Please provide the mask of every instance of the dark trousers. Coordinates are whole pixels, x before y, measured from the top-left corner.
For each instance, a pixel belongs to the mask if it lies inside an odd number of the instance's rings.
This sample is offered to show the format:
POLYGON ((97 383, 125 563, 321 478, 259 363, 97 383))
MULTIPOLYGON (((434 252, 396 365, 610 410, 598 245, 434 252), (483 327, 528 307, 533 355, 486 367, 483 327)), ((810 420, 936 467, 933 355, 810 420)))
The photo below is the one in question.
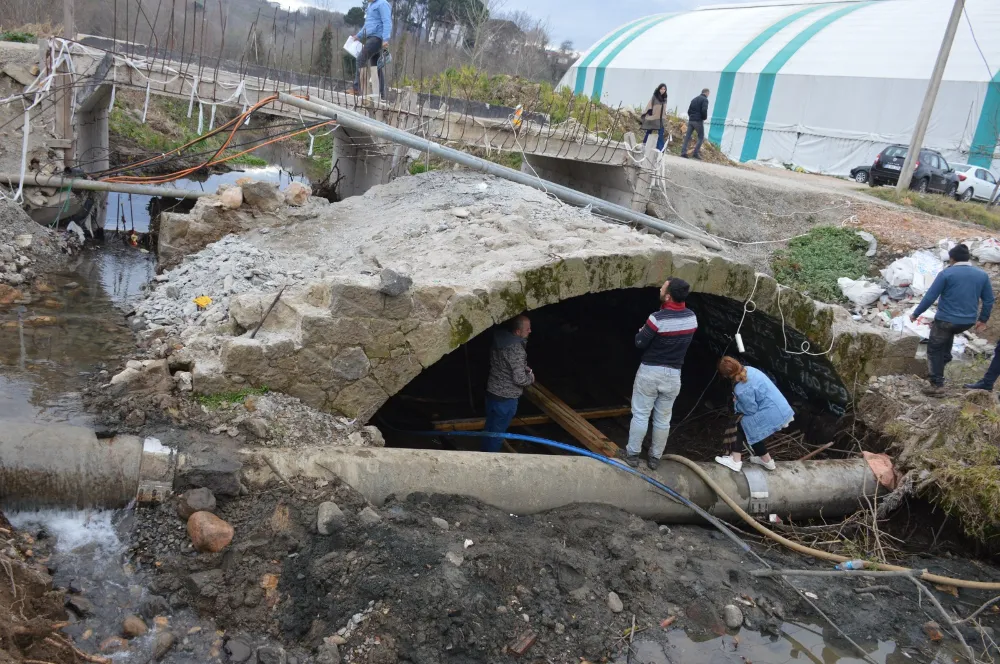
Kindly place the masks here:
POLYGON ((931 384, 939 387, 944 385, 944 373, 946 365, 952 360, 952 349, 955 336, 971 328, 973 324, 956 324, 945 321, 935 320, 931 325, 927 351, 928 369, 928 379, 931 384))
MULTIPOLYGON (((360 73, 362 68, 370 66, 377 66, 382 50, 382 39, 379 37, 368 37, 365 42, 361 52, 357 59, 357 69, 354 84, 354 90, 360 90, 360 73)), ((378 68, 379 93, 382 98, 385 98, 385 90, 384 73, 382 68, 378 68)))
MULTIPOLYGON (((485 431, 489 432, 502 433, 506 432, 517 411, 518 398, 500 398, 487 393, 486 400, 486 414, 485 431)), ((482 438, 481 452, 499 452, 502 448, 504 438, 499 437, 486 437, 482 438)))
POLYGON ((681 150, 681 155, 687 155, 688 146, 693 132, 697 131, 698 138, 692 154, 696 157, 700 156, 700 149, 704 141, 704 121, 689 121, 687 129, 681 150))
POLYGON ((662 126, 657 130, 647 130, 644 137, 643 141, 643 145, 645 145, 649 137, 654 131, 658 131, 658 138, 656 146, 656 150, 662 151, 664 147, 665 141, 665 130, 662 126))
POLYGON ((749 444, 741 424, 742 415, 738 415, 733 418, 732 423, 728 429, 724 432, 723 441, 726 454, 738 453, 742 454, 748 451, 754 456, 762 457, 768 453, 766 439, 753 444, 749 444))
POLYGON ((982 380, 986 384, 992 387, 1000 377, 1000 341, 998 341, 992 360, 982 380))

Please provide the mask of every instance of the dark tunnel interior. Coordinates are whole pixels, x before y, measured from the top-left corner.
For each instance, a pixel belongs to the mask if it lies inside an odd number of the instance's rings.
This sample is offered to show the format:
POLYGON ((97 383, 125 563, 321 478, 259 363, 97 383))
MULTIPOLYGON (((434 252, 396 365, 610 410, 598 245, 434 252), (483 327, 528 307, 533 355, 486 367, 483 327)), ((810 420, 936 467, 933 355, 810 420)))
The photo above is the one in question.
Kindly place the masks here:
MULTIPOLYGON (((746 351, 740 355, 733 339, 744 313, 743 302, 713 295, 692 292, 687 304, 698 315, 699 327, 682 369, 682 390, 674 405, 668 452, 684 454, 699 461, 709 459, 721 452, 721 434, 729 422, 728 407, 732 397, 731 383, 716 374, 716 363, 724 352, 771 375, 797 413, 793 425, 781 435, 775 457, 796 458, 834 438, 848 403, 847 391, 825 357, 789 354, 784 348, 799 352, 804 337, 774 318, 759 312, 748 313, 740 330, 746 351)), ((527 348, 529 362, 539 382, 574 409, 628 407, 634 378, 642 354, 634 345, 635 333, 659 304, 657 288, 615 290, 585 295, 527 312, 533 326, 527 348)), ((384 431, 389 446, 441 449, 479 449, 479 439, 468 437, 416 437, 405 432, 432 429, 435 422, 482 417, 493 329, 482 333, 429 367, 384 405, 373 420, 384 431)), ((578 445, 577 441, 554 422, 518 426, 516 418, 510 432, 543 437, 578 445)), ((627 441, 630 416, 626 414, 589 421, 622 448, 627 441)), ((543 414, 526 396, 520 399, 518 417, 543 414)), ((518 441, 510 441, 515 451, 546 452, 546 448, 518 441)))

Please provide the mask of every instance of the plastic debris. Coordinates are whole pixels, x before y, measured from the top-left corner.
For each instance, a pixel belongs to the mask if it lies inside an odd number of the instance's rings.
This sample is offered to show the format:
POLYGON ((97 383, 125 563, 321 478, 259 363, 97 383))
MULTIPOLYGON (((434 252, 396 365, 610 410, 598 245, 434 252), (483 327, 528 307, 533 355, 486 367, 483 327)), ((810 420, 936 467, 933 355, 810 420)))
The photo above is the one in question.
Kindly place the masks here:
POLYGON ((208 307, 212 302, 212 297, 202 295, 193 299, 193 302, 197 305, 199 309, 204 309, 208 307))
POLYGON ((883 287, 877 284, 864 279, 854 280, 844 277, 840 277, 837 282, 844 296, 853 303, 860 306, 867 306, 879 300, 884 291, 883 287))

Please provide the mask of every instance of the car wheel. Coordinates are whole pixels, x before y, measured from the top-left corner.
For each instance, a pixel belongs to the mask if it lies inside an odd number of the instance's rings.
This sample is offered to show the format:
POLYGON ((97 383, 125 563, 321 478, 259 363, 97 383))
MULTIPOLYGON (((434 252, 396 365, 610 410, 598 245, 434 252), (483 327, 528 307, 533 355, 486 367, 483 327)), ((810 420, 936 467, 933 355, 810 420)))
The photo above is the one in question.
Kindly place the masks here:
POLYGON ((867 172, 862 170, 857 172, 855 176, 855 181, 862 184, 868 182, 869 176, 867 172))
POLYGON ((971 201, 974 195, 974 191, 972 187, 970 187, 961 195, 960 200, 963 202, 967 202, 971 201))
POLYGON ((873 178, 869 177, 868 179, 868 183, 871 188, 878 186, 878 181, 873 178))
POLYGON ((955 198, 957 193, 957 189, 958 187, 957 183, 952 183, 948 185, 946 190, 945 195, 950 198, 955 198))
POLYGON ((921 178, 917 184, 916 189, 919 193, 924 194, 928 192, 929 183, 927 178, 921 178))

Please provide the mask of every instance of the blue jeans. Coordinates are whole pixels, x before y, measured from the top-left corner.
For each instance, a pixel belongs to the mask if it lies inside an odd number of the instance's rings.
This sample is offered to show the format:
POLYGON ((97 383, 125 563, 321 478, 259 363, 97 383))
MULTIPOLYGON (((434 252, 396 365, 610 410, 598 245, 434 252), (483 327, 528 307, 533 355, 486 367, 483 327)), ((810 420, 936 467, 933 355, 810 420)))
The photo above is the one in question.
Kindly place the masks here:
POLYGON ((952 349, 954 341, 954 337, 971 328, 973 324, 957 324, 941 320, 934 320, 931 325, 927 351, 928 371, 929 382, 934 386, 941 387, 945 385, 945 366, 952 361, 952 349))
MULTIPOLYGON (((656 150, 662 151, 664 147, 665 139, 665 131, 663 127, 661 127, 657 130, 658 132, 658 138, 656 146, 656 150)), ((647 130, 644 137, 643 141, 643 145, 646 145, 647 140, 654 130, 647 130)))
MULTIPOLYGON (((499 399, 487 393, 486 400, 486 413, 485 432, 505 433, 516 414, 519 399, 515 398, 499 399)), ((498 437, 486 437, 482 438, 481 452, 499 452, 502 448, 504 438, 498 437)))
POLYGON ((682 156, 687 155, 688 146, 693 132, 696 132, 698 137, 693 151, 692 156, 696 157, 700 157, 700 150, 704 141, 704 121, 689 121, 684 140, 682 145, 681 152, 682 156))
POLYGON ((651 412, 653 416, 652 443, 647 457, 658 459, 662 456, 669 433, 673 405, 681 386, 681 373, 679 369, 661 366, 643 365, 638 368, 634 383, 631 405, 632 416, 627 449, 627 455, 636 456, 640 454, 643 441, 648 430, 651 412))
POLYGON ((1000 380, 1000 341, 998 341, 997 346, 994 352, 993 358, 982 380, 986 384, 990 386, 994 386, 999 378, 1000 380))

